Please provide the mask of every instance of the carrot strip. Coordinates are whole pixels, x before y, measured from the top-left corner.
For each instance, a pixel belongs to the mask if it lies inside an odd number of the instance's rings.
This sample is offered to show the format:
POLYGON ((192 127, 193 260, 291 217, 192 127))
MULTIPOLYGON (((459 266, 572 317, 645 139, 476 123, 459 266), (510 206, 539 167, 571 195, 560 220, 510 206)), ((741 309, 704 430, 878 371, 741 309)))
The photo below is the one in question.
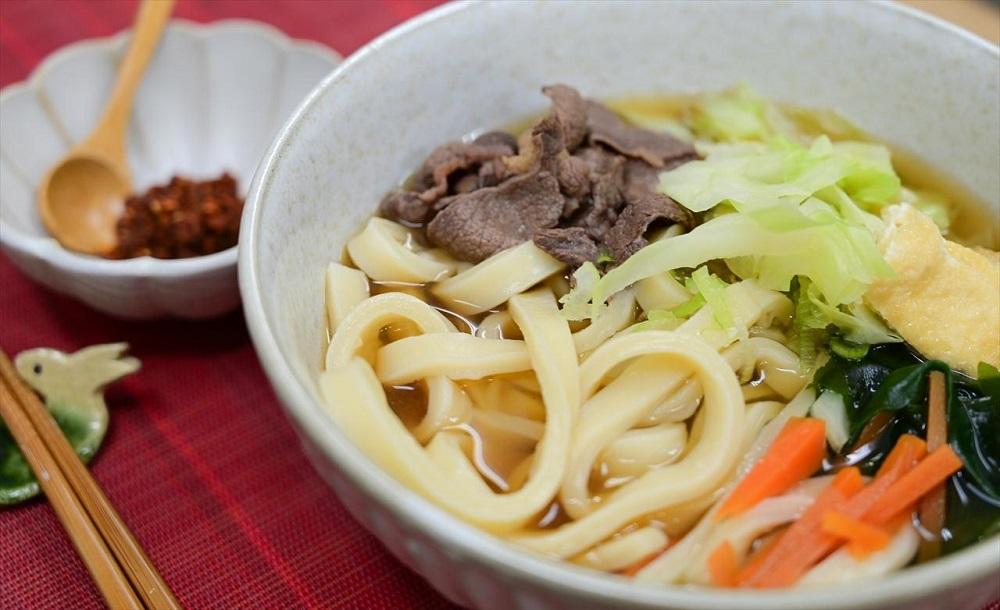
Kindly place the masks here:
POLYGON ((897 480, 874 504, 864 516, 865 520, 877 524, 885 523, 900 512, 913 505, 932 489, 946 480, 963 467, 962 462, 948 444, 944 445, 929 454, 915 467, 897 480))
POLYGON ((884 461, 875 478, 870 482, 844 505, 841 512, 854 519, 862 519, 891 486, 897 482, 900 478, 915 467, 926 454, 926 445, 923 440, 915 436, 906 434, 900 437, 893 449, 884 461))
MULTIPOLYGON (((937 543, 945 520, 945 489, 942 483, 928 491, 920 503, 919 516, 921 524, 926 531, 933 536, 934 540, 926 540, 921 543, 920 556, 923 561, 939 555, 940 547, 937 543)), ((947 426, 945 410, 946 396, 945 379, 944 374, 939 371, 932 371, 929 376, 927 440, 927 449, 932 451, 947 443, 947 426)))
POLYGON ((781 494, 819 469, 826 452, 825 422, 814 418, 792 418, 787 422, 770 447, 719 508, 714 518, 720 520, 738 514, 752 507, 764 499, 781 494))
POLYGON ((927 452, 927 446, 924 440, 909 434, 901 435, 892 450, 883 462, 877 474, 877 479, 889 475, 900 476, 900 471, 907 471, 923 459, 927 452))
POLYGON ((847 549, 854 557, 860 558, 864 557, 887 546, 890 540, 890 536, 884 529, 868 524, 836 511, 830 510, 822 515, 821 528, 824 532, 846 540, 848 544, 847 549))
POLYGON ((809 568, 826 556, 838 543, 840 539, 825 532, 820 528, 822 515, 829 510, 836 510, 858 493, 858 487, 863 481, 857 468, 851 467, 840 471, 828 487, 821 492, 799 520, 792 524, 773 546, 772 550, 762 560, 749 562, 737 575, 738 585, 742 587, 767 588, 790 586, 809 568))
POLYGON ((737 583, 738 559, 734 550, 730 542, 727 539, 717 546, 715 550, 708 556, 708 566, 712 584, 719 587, 730 588, 735 587, 737 583))
POLYGON ((780 528, 765 541, 762 547, 752 554, 745 563, 743 567, 737 574, 737 583, 745 575, 753 573, 759 570, 764 561, 768 561, 768 557, 773 554, 777 547, 777 543, 781 538, 790 526, 787 525, 780 528))
POLYGON ((945 378, 943 373, 939 371, 931 371, 928 378, 929 385, 928 400, 927 449, 933 451, 947 442, 947 432, 945 408, 946 398, 945 378))
POLYGON ((904 476, 913 470, 926 453, 926 443, 921 439, 911 435, 902 435, 888 456, 874 479, 858 491, 859 483, 864 484, 856 467, 841 470, 829 487, 822 492, 802 517, 794 523, 773 544, 754 555, 740 571, 737 578, 739 586, 760 588, 790 586, 807 570, 838 547, 843 540, 821 530, 821 516, 828 510, 835 510, 852 519, 861 520, 888 490, 904 476))

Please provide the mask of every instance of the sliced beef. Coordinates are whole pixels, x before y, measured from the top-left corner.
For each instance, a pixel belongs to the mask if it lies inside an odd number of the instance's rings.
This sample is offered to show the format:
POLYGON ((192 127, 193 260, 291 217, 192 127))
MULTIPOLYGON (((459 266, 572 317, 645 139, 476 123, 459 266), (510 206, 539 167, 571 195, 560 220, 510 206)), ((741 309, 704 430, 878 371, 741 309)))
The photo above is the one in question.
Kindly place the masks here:
POLYGON ((600 254, 597 245, 590 237, 584 229, 579 227, 571 227, 567 228, 561 228, 541 229, 535 232, 533 239, 535 245, 555 258, 573 267, 577 267, 588 261, 594 262, 600 254))
POLYGON ((549 172, 539 171, 509 179, 498 186, 479 189, 470 193, 454 196, 438 202, 443 208, 427 226, 427 236, 433 243, 444 248, 455 257, 465 261, 479 262, 500 251, 531 239, 538 229, 555 227, 565 204, 557 181, 549 172))
POLYGON ((581 145, 588 134, 587 115, 587 105, 585 101, 576 89, 562 84, 557 84, 543 87, 542 92, 552 100, 553 105, 551 114, 558 122, 561 128, 564 142, 566 149, 571 152, 581 145))
POLYGON ((449 178, 456 174, 472 170, 478 170, 480 165, 492 160, 515 154, 516 150, 508 140, 503 140, 491 133, 486 135, 490 136, 486 143, 457 141, 444 144, 433 151, 424 162, 419 175, 419 181, 425 189, 420 195, 424 201, 433 202, 449 193, 449 178))
POLYGON ((668 134, 655 132, 627 124, 616 114, 604 105, 588 100, 587 104, 587 118, 590 142, 603 144, 627 156, 643 160, 657 168, 665 168, 669 162, 681 159, 696 158, 696 152, 692 145, 668 134))
POLYGON ((585 197, 591 192, 590 169, 588 164, 579 158, 571 156, 564 150, 557 158, 555 162, 555 171, 563 193, 569 198, 578 199, 585 197))
POLYGON ((653 223, 664 222, 695 226, 696 217, 667 196, 657 192, 660 172, 697 158, 693 146, 674 137, 629 125, 604 105, 586 99, 570 86, 558 84, 542 88, 552 102, 551 112, 517 139, 503 131, 486 132, 470 142, 451 142, 438 148, 427 158, 417 176, 414 190, 392 192, 381 202, 382 213, 389 218, 425 226, 428 239, 462 260, 478 262, 502 250, 531 239, 546 252, 574 267, 597 258, 599 251, 609 251, 619 263, 646 244, 645 234, 653 223))
POLYGON ((603 241, 609 230, 618 218, 618 214, 625 202, 624 195, 624 176, 625 158, 613 155, 606 163, 602 160, 593 168, 591 173, 592 185, 591 195, 571 220, 572 225, 584 228, 593 239, 599 242, 603 241))
POLYGON ((579 199, 587 195, 590 190, 589 168, 585 163, 569 155, 565 144, 563 124, 556 116, 551 115, 539 120, 532 129, 529 143, 522 147, 519 155, 502 159, 508 171, 514 173, 529 173, 540 169, 549 173, 556 177, 565 196, 570 199, 579 199))
POLYGON ((691 220, 690 212, 665 195, 648 195, 630 203, 622 210, 613 226, 608 230, 603 242, 614 259, 620 263, 624 261, 648 243, 644 236, 650 225, 657 221, 664 220, 674 223, 688 224, 691 220))
POLYGON ((512 154, 517 151, 517 139, 512 135, 503 131, 490 131, 482 134, 474 139, 472 143, 481 146, 505 146, 513 152, 507 154, 512 154))
POLYGON ((480 188, 480 180, 477 173, 465 173, 460 175, 457 179, 453 178, 451 181, 453 185, 450 190, 455 194, 463 194, 468 193, 480 188))
POLYGON ((393 191, 384 197, 380 204, 380 212, 382 216, 391 220, 412 224, 423 224, 429 219, 433 212, 432 206, 420 198, 419 193, 412 191, 393 191))

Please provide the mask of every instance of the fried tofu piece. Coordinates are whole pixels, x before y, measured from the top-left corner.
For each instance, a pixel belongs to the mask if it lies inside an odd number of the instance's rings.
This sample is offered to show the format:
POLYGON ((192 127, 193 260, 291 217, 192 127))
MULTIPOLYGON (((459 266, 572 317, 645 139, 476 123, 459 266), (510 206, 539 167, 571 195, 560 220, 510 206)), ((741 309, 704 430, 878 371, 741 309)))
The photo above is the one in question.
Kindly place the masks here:
POLYGON ((944 361, 954 368, 975 376, 979 361, 1000 367, 1000 267, 996 253, 970 249, 945 239, 931 219, 908 204, 889 207, 883 216, 887 226, 879 240, 879 247, 888 263, 896 271, 896 277, 877 281, 867 291, 865 299, 904 339, 926 357, 944 361))

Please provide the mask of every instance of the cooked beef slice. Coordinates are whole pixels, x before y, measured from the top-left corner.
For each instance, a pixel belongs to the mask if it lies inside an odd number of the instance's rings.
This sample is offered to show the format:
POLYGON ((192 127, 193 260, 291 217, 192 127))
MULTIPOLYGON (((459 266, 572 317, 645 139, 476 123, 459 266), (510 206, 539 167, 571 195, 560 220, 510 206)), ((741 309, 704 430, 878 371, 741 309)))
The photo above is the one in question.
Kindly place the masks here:
POLYGON ((535 232, 533 239, 535 245, 555 258, 573 267, 577 267, 588 261, 594 262, 599 254, 598 247, 583 228, 577 227, 561 228, 541 229, 535 232))
POLYGON ((511 150, 511 154, 516 151, 518 147, 516 138, 512 135, 503 131, 490 131, 482 134, 474 139, 472 143, 481 146, 505 146, 511 150))
POLYGON ((494 186, 500 183, 509 176, 501 157, 484 162, 480 167, 478 173, 478 188, 494 186))
POLYGON ((380 213, 386 218, 391 220, 414 224, 421 224, 427 221, 433 213, 432 206, 420 198, 418 193, 411 191, 393 191, 386 195, 380 203, 380 213))
POLYGON ((588 134, 587 115, 587 104, 576 89, 562 84, 557 84, 543 87, 542 92, 552 100, 553 105, 551 113, 557 120, 561 128, 564 142, 566 149, 571 152, 581 145, 588 134))
POLYGON ((452 178, 453 185, 450 190, 456 194, 462 194, 470 192, 480 188, 480 182, 478 174, 470 173, 463 173, 457 178, 452 178))
MULTIPOLYGON (((659 174, 664 170, 659 170, 640 160, 631 159, 625 164, 624 195, 627 203, 636 203, 644 199, 652 197, 663 199, 655 207, 674 210, 675 221, 690 228, 698 224, 697 217, 691 212, 678 204, 668 196, 658 192, 659 174)), ((654 206, 646 204, 647 209, 654 206)))
POLYGON ((614 224, 607 233, 603 241, 611 256, 620 263, 625 260, 648 243, 644 236, 650 225, 656 221, 661 220, 687 224, 690 220, 690 212, 665 195, 648 195, 630 203, 622 210, 614 224))
POLYGON ((591 193, 591 171, 590 164, 584 159, 564 153, 557 161, 557 173, 559 182, 563 192, 568 198, 579 199, 591 193))
POLYGON ((536 230, 556 226, 565 203, 557 181, 549 172, 539 171, 512 178, 495 187, 484 188, 465 194, 453 196, 438 203, 444 207, 427 226, 427 235, 431 242, 444 248, 456 258, 472 262, 479 262, 500 251, 531 239, 536 230))
POLYGON ((608 231, 617 219, 619 211, 625 203, 624 194, 624 176, 625 158, 613 155, 606 164, 602 162, 591 172, 592 186, 591 196, 571 220, 571 225, 583 227, 592 238, 599 242, 603 241, 608 231))
MULTIPOLYGON (((484 144, 475 142, 449 142, 435 149, 424 162, 419 175, 419 181, 425 189, 420 195, 424 201, 433 202, 449 193, 449 178, 456 173, 472 170, 477 170, 480 165, 488 161, 515 154, 516 150, 508 139, 484 144)), ((491 134, 483 134, 492 136, 487 140, 500 140, 491 134)))
POLYGON ((588 100, 587 105, 587 117, 590 133, 589 138, 592 143, 601 143, 627 156, 644 160, 654 167, 663 168, 671 161, 683 158, 694 158, 696 153, 692 145, 668 134, 654 132, 625 123, 618 115, 602 104, 588 100))
POLYGON ((532 129, 529 143, 522 147, 519 155, 502 159, 507 171, 514 173, 526 173, 541 170, 548 172, 557 178, 563 194, 572 199, 578 199, 587 195, 590 190, 589 170, 586 164, 570 156, 566 148, 562 123, 556 116, 550 115, 538 121, 532 129))

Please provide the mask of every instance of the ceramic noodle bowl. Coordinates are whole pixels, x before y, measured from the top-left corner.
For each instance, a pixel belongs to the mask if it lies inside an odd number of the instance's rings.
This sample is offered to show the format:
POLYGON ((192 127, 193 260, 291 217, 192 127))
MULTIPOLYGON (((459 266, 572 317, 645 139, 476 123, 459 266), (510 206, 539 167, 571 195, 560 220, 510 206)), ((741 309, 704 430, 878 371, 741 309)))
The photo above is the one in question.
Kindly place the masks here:
POLYGON ((363 49, 315 90, 272 145, 258 172, 248 197, 240 248, 240 275, 247 319, 261 360, 316 466, 358 520, 395 554, 450 599, 476 610, 656 608, 770 610, 809 608, 978 608, 997 597, 996 563, 1000 542, 996 537, 934 562, 834 590, 735 591, 641 584, 526 552, 473 527, 423 499, 375 465, 335 424, 324 407, 316 380, 325 363, 324 273, 330 261, 340 261, 346 243, 364 228, 381 198, 442 142, 539 115, 549 106, 538 90, 549 83, 567 83, 596 98, 613 100, 640 94, 694 93, 746 82, 767 98, 809 107, 834 109, 882 140, 912 151, 995 207, 1000 181, 995 165, 1000 153, 1000 117, 996 112, 1000 66, 996 48, 944 24, 896 6, 864 3, 537 3, 490 2, 446 6, 405 25, 363 49))

